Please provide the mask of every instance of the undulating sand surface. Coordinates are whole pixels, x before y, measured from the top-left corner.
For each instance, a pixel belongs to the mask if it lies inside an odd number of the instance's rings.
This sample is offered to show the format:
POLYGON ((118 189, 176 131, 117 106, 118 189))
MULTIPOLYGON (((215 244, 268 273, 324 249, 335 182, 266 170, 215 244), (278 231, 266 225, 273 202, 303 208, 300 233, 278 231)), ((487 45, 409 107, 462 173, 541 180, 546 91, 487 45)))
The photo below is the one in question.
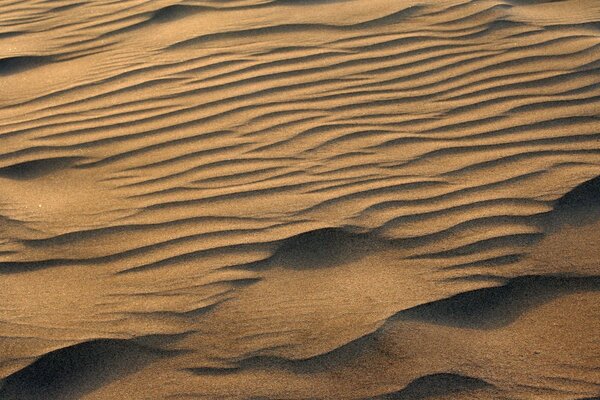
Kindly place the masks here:
POLYGON ((0 0, 0 399, 160 400, 165 399, 489 399, 598 399, 600 395, 600 1, 435 0, 0 0))

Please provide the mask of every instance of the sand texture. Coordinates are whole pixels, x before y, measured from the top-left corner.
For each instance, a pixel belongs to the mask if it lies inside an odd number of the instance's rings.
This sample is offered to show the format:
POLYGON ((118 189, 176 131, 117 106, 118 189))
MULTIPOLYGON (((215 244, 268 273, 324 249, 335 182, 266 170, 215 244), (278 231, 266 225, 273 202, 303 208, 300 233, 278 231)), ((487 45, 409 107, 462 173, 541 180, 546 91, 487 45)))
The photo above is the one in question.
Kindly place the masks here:
POLYGON ((0 0, 0 400, 181 400, 196 399, 271 400, 301 399, 412 400, 579 400, 600 398, 600 0, 0 0))

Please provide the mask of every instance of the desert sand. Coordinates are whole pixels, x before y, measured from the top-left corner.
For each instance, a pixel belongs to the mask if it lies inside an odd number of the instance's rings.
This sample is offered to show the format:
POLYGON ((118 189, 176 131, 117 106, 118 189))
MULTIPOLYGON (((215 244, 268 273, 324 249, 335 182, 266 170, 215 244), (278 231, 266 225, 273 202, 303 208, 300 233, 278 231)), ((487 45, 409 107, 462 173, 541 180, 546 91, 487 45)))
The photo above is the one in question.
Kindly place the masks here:
POLYGON ((507 0, 0 0, 0 400, 322 399, 547 399, 566 400, 599 399, 600 393, 600 1, 596 0, 530 1, 507 0))

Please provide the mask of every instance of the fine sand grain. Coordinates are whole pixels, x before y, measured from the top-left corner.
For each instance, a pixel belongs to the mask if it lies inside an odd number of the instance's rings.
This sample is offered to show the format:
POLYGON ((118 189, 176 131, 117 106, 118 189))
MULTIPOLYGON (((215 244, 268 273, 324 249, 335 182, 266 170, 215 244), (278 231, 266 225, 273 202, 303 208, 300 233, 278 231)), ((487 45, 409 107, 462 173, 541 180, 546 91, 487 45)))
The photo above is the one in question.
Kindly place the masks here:
POLYGON ((564 400, 599 399, 600 391, 600 0, 0 0, 0 400, 322 399, 477 399, 564 400))

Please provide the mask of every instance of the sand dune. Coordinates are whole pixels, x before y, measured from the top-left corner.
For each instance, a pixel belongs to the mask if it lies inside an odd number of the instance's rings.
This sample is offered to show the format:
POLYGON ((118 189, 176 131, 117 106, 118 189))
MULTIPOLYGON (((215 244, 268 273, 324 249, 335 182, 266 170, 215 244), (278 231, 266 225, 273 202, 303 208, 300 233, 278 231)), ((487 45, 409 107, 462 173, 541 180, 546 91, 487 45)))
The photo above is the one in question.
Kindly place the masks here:
POLYGON ((600 397, 600 2, 593 0, 533 1, 505 0, 143 0, 0 0, 0 399, 594 399, 600 397))

